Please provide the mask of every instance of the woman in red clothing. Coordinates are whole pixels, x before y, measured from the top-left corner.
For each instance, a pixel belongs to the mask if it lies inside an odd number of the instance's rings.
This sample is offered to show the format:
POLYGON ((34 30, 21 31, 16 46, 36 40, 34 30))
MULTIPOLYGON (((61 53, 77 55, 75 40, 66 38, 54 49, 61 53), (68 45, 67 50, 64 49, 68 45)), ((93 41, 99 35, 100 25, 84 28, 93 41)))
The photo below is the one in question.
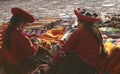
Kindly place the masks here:
POLYGON ((34 20, 33 16, 28 13, 25 11, 19 8, 12 8, 11 11, 13 15, 10 20, 8 27, 5 30, 4 28, 3 35, 3 50, 5 57, 5 67, 8 74, 28 74, 28 70, 29 72, 30 68, 33 69, 36 65, 37 67, 37 62, 36 62, 32 59, 31 59, 38 51, 38 46, 37 44, 33 44, 28 37, 23 31, 24 27, 30 23, 34 22, 34 20))
POLYGON ((99 15, 94 11, 82 8, 78 8, 74 10, 74 12, 77 17, 78 25, 78 29, 72 33, 72 34, 67 42, 63 45, 62 49, 59 49, 61 50, 57 52, 53 58, 52 63, 56 63, 48 70, 47 74, 97 74, 97 70, 99 59, 101 56, 102 54, 103 58, 106 54, 104 52, 104 48, 102 42, 102 38, 100 33, 98 29, 95 24, 96 22, 100 20, 99 15), (65 52, 64 53, 66 54, 60 59, 61 53, 65 52))

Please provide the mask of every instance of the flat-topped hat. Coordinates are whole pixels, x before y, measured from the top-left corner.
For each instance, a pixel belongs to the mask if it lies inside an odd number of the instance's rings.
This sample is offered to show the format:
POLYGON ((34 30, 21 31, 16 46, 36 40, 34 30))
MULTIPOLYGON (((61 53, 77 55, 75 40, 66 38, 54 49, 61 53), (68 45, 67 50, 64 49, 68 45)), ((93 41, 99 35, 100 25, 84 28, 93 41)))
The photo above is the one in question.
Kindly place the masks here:
POLYGON ((90 22, 94 23, 100 20, 100 16, 99 13, 96 12, 92 10, 83 8, 78 8, 74 10, 74 12, 77 17, 77 18, 90 22))
POLYGON ((30 23, 31 23, 35 21, 34 17, 30 14, 22 9, 15 7, 11 9, 12 14, 15 15, 20 15, 26 18, 29 24, 30 23))

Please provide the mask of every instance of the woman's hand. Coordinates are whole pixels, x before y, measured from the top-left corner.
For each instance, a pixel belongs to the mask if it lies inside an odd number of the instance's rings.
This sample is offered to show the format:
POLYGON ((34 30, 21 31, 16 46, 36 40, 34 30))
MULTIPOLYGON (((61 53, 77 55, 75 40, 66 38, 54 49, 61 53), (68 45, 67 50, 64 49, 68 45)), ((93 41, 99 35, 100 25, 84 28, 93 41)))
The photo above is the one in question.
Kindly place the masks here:
POLYGON ((50 68, 48 64, 43 64, 40 66, 42 66, 45 73, 47 73, 48 69, 50 68))
POLYGON ((37 37, 31 37, 30 40, 35 44, 40 44, 40 39, 37 37))

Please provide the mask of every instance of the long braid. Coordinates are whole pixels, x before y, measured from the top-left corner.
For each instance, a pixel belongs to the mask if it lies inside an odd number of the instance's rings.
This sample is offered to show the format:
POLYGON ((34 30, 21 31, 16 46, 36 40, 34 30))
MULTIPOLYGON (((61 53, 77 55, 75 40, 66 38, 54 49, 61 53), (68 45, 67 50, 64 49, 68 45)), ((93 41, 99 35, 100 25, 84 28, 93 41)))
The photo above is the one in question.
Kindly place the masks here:
POLYGON ((78 22, 83 23, 84 27, 90 32, 94 35, 94 37, 99 44, 101 44, 102 40, 101 34, 100 33, 98 29, 97 31, 97 28, 94 23, 84 21, 84 20, 78 18, 78 22))
POLYGON ((79 22, 83 23, 86 29, 93 34, 94 37, 98 43, 99 45, 100 43, 101 48, 100 52, 101 56, 106 57, 107 55, 106 50, 105 52, 104 46, 102 42, 103 42, 102 39, 103 41, 102 36, 100 32, 97 27, 96 27, 94 23, 83 21, 85 20, 78 19, 78 23, 79 22))
POLYGON ((5 48, 9 48, 10 46, 10 36, 12 31, 14 27, 18 27, 19 26, 21 22, 26 22, 25 18, 23 16, 19 15, 14 15, 12 16, 7 29, 5 35, 5 37, 3 39, 3 47, 5 48))
POLYGON ((93 34, 94 37, 99 44, 103 43, 102 42, 102 38, 100 33, 95 25, 91 23, 89 23, 85 25, 86 29, 93 34))
POLYGON ((9 44, 10 46, 10 41, 9 37, 13 28, 12 25, 9 25, 7 28, 5 36, 3 40, 3 45, 5 48, 9 48, 10 47, 9 44))
POLYGON ((96 26, 94 25, 96 24, 91 24, 91 27, 90 25, 90 24, 86 26, 86 29, 91 32, 94 36, 96 40, 101 46, 101 48, 100 53, 102 57, 107 57, 107 53, 105 49, 104 50, 104 46, 102 42, 103 42, 102 36, 100 32, 96 26))

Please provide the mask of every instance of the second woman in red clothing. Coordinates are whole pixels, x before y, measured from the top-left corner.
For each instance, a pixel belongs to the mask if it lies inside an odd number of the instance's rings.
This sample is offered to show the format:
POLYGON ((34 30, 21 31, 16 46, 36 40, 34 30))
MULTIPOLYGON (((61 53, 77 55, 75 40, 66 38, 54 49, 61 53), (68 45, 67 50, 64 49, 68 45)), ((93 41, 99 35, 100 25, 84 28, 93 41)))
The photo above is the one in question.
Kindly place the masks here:
POLYGON ((52 63, 56 63, 49 69, 47 74, 97 74, 97 68, 99 60, 100 57, 104 50, 103 50, 104 48, 102 42, 102 38, 100 33, 98 29, 95 24, 97 22, 100 20, 99 16, 100 15, 95 12, 91 10, 82 8, 78 8, 74 10, 74 12, 77 17, 78 25, 78 29, 72 33, 72 34, 68 40, 63 46, 61 50, 57 52, 53 58, 52 63), (61 52, 63 52, 65 53, 65 57, 64 55, 63 58, 60 59, 61 52))

